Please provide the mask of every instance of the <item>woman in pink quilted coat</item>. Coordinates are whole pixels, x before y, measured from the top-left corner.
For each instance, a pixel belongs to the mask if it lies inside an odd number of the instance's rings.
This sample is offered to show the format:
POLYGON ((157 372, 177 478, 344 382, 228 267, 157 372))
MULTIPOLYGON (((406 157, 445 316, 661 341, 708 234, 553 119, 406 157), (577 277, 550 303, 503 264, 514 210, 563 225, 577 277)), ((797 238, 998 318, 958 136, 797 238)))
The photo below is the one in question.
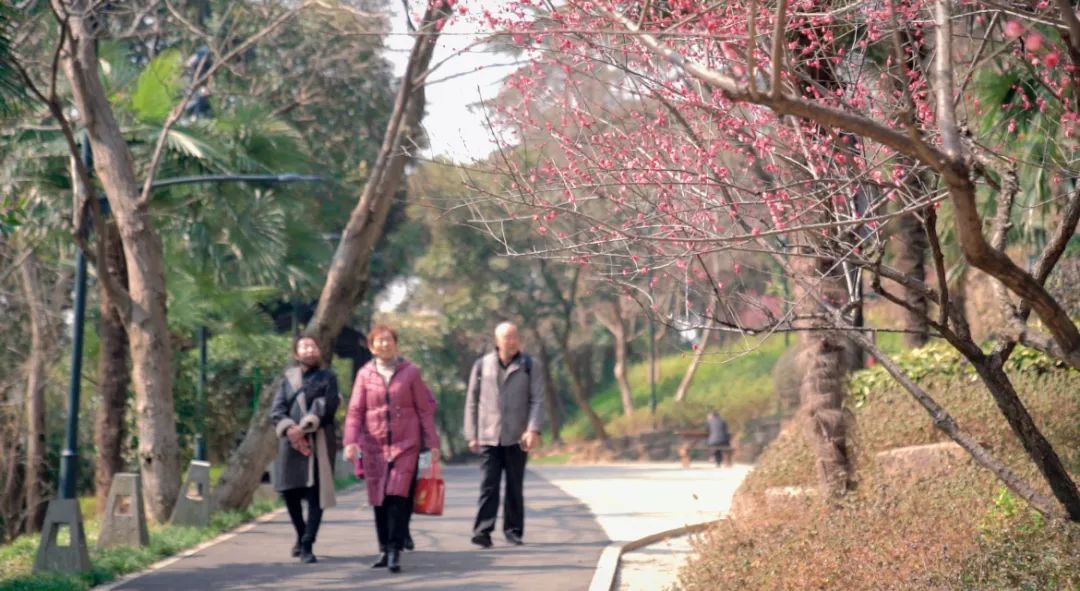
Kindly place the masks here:
POLYGON ((361 455, 369 501, 374 508, 377 534, 382 555, 373 567, 388 567, 391 572, 400 572, 400 558, 411 513, 410 490, 416 476, 419 452, 423 449, 431 450, 433 463, 439 460, 439 438, 434 424, 435 401, 418 368, 398 354, 397 333, 391 328, 379 325, 369 331, 368 344, 375 358, 358 370, 349 402, 344 431, 345 456, 350 461, 361 455))

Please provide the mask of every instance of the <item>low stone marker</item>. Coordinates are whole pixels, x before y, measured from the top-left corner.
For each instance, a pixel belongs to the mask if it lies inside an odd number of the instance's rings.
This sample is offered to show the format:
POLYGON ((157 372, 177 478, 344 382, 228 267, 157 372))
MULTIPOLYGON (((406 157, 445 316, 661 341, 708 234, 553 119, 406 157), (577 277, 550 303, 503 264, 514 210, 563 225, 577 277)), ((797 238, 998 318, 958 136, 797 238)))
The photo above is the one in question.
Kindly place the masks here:
POLYGON ((97 543, 98 549, 124 545, 129 546, 145 546, 149 544, 149 538, 141 487, 141 478, 139 473, 118 473, 114 475, 107 499, 106 507, 97 543))
POLYGON ((171 519, 171 523, 175 525, 199 527, 204 527, 209 524, 210 508, 210 463, 202 461, 192 460, 181 493, 175 505, 171 519))
POLYGON ((33 568, 34 573, 48 571, 74 573, 90 571, 90 561, 80 508, 76 499, 54 499, 49 502, 44 520, 41 539, 33 568))
POLYGON ((969 454, 953 441, 934 444, 912 446, 892 449, 877 453, 875 460, 884 484, 888 486, 909 486, 919 481, 949 472, 970 458, 969 454))
POLYGON ((260 483, 253 496, 253 500, 266 500, 273 501, 279 496, 278 492, 274 489, 274 468, 275 462, 271 460, 266 469, 264 475, 268 477, 266 481, 260 483))

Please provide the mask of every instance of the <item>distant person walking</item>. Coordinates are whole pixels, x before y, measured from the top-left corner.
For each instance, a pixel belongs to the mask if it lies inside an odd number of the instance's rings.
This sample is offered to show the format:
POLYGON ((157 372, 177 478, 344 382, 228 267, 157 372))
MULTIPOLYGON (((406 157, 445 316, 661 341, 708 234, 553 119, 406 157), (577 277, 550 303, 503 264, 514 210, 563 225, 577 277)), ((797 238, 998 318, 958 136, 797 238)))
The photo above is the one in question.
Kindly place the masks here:
POLYGON ((400 557, 408 535, 413 490, 419 455, 423 449, 430 450, 432 463, 439 462, 439 439, 434 420, 436 404, 417 367, 399 355, 397 333, 391 328, 379 325, 373 328, 368 335, 368 345, 374 357, 357 372, 347 412, 344 432, 345 458, 352 461, 361 456, 369 503, 374 507, 376 530, 381 555, 371 568, 386 568, 395 573, 401 570, 400 557))
POLYGON ((471 451, 482 456, 482 478, 477 514, 473 528, 472 543, 485 548, 492 547, 491 533, 496 525, 502 475, 506 474, 505 496, 503 507, 503 532, 507 541, 515 545, 523 544, 524 526, 524 507, 523 484, 528 452, 540 442, 544 388, 543 374, 530 356, 522 352, 517 326, 505 321, 495 329, 496 349, 477 360, 472 367, 467 389, 464 423, 465 436, 471 451))
POLYGON ((287 369, 272 404, 271 421, 280 441, 274 472, 274 488, 282 494, 297 537, 291 554, 305 563, 317 562, 313 549, 324 510, 335 506, 332 468, 336 442, 334 417, 341 401, 337 379, 334 373, 321 367, 321 352, 316 341, 310 337, 302 337, 294 343, 293 354, 299 365, 287 369), (302 502, 307 502, 308 518, 304 520, 302 502))
POLYGON ((730 436, 727 424, 714 409, 707 414, 707 423, 708 433, 707 444, 711 449, 716 466, 720 466, 724 464, 730 465, 730 436))

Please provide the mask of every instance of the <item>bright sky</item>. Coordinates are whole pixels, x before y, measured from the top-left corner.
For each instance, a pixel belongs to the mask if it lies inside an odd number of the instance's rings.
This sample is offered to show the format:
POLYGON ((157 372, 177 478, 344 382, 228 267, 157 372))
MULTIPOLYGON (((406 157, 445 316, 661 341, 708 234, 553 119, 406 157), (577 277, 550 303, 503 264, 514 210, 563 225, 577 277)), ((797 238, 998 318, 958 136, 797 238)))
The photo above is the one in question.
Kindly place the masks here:
MULTIPOLYGON (((424 125, 429 135, 432 155, 442 155, 458 162, 467 162, 484 157, 496 147, 486 126, 484 115, 478 106, 469 107, 483 99, 490 99, 498 93, 501 79, 513 71, 513 57, 497 54, 483 48, 464 49, 478 39, 479 25, 466 18, 456 17, 444 30, 438 41, 432 64, 439 64, 446 60, 432 76, 427 92, 427 110, 424 125)), ((403 72, 413 40, 407 33, 401 0, 390 0, 392 34, 387 41, 388 49, 387 58, 395 65, 395 75, 400 76, 403 72)), ((480 6, 493 11, 506 4, 508 0, 484 0, 468 2, 469 7, 476 12, 480 6)), ((426 0, 409 0, 413 23, 420 21, 426 0)))

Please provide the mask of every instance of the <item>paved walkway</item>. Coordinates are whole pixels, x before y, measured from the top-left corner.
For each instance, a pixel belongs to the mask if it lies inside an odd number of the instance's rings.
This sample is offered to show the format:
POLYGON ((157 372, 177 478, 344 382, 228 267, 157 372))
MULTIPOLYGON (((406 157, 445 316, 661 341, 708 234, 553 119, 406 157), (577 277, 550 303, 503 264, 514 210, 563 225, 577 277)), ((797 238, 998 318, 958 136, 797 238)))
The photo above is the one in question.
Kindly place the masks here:
MULTIPOLYGON (((729 510, 732 495, 750 467, 717 468, 703 464, 684 469, 675 464, 624 464, 530 467, 526 480, 526 546, 509 546, 496 534, 494 549, 478 549, 469 543, 480 474, 478 465, 446 467, 443 474, 447 481, 446 513, 441 517, 415 516, 412 531, 418 550, 403 555, 403 572, 396 575, 368 566, 376 557, 373 518, 361 486, 339 494, 339 506, 326 513, 316 548, 319 563, 306 566, 288 555, 295 535, 283 510, 269 520, 157 570, 116 584, 108 589, 145 591, 273 589, 277 591, 300 589, 388 589, 467 591, 522 590, 570 591, 587 589, 602 551, 611 541, 627 541, 687 524, 717 519, 729 510)), ((650 546, 624 556, 620 586, 624 589, 660 589, 674 581, 675 571, 690 549, 688 543, 650 546)))
MULTIPOLYGON (((686 470, 676 463, 626 463, 591 466, 540 466, 533 469, 541 476, 589 506, 610 540, 617 542, 626 542, 685 525, 715 520, 727 514, 735 491, 752 467, 746 464, 721 469, 707 463, 696 463, 686 470)), ((671 588, 676 583, 679 569, 694 552, 689 535, 663 541, 623 554, 614 587, 620 591, 653 591, 671 588)))
POLYGON ((358 509, 367 497, 360 486, 339 495, 339 506, 326 513, 315 550, 320 562, 307 566, 288 556, 295 535, 284 512, 271 520, 163 568, 121 583, 112 589, 145 591, 193 589, 219 590, 272 589, 279 591, 295 589, 392 589, 464 591, 511 590, 566 590, 587 589, 599 556, 609 541, 585 504, 532 473, 526 476, 526 545, 516 548, 505 543, 500 535, 494 536, 495 548, 484 550, 469 544, 480 475, 478 466, 452 466, 444 470, 447 486, 447 506, 443 517, 415 516, 412 531, 418 550, 403 555, 403 572, 394 575, 383 569, 369 569, 377 554, 371 508, 358 509))

